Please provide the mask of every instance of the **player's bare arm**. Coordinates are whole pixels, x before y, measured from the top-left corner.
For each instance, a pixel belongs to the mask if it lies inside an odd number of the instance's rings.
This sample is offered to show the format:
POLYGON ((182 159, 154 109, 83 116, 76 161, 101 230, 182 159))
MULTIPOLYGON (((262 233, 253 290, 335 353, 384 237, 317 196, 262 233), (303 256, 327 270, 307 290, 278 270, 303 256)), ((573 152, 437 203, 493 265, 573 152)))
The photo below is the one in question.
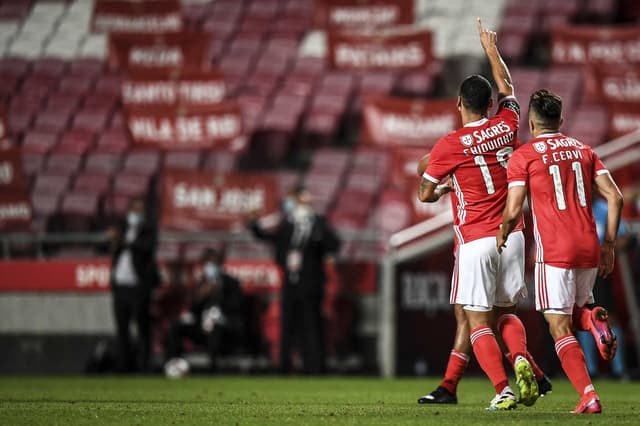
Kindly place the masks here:
POLYGON ((499 253, 501 253, 503 248, 506 247, 506 242, 509 235, 517 225, 522 214, 523 203, 527 195, 527 188, 524 186, 514 186, 509 189, 505 208, 503 212, 503 220, 500 228, 496 236, 496 245, 499 253))
POLYGON ((439 185, 423 177, 421 181, 418 193, 418 197, 421 202, 436 202, 445 194, 453 191, 454 189, 450 178, 443 184, 439 185))
POLYGON ((595 180, 595 185, 597 190, 607 202, 608 209, 607 212, 607 223, 604 241, 601 247, 601 253, 598 274, 603 277, 608 276, 612 271, 614 267, 615 255, 615 246, 623 204, 623 197, 621 192, 609 173, 605 173, 598 176, 595 180))
POLYGON ((477 18, 477 26, 480 38, 480 41, 490 63, 493 77, 498 88, 499 98, 500 99, 506 96, 514 96, 514 89, 512 79, 508 68, 501 56, 497 44, 497 33, 488 29, 483 27, 480 18, 477 18))

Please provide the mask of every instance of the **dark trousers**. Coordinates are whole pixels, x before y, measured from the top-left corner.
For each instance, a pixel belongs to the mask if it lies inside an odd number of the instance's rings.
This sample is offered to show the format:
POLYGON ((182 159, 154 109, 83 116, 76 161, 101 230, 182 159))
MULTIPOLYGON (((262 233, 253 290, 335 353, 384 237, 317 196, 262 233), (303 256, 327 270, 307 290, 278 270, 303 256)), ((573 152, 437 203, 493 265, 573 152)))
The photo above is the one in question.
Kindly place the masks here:
POLYGON ((125 372, 142 371, 148 370, 149 366, 151 342, 149 304, 150 306, 150 295, 149 291, 139 286, 123 286, 113 285, 113 305, 116 322, 119 362, 119 371, 125 372), (133 320, 136 324, 138 335, 139 351, 136 350, 131 339, 130 324, 133 320))
POLYGON ((215 371, 217 357, 220 353, 224 345, 228 347, 236 345, 239 338, 239 331, 234 327, 224 327, 217 324, 210 333, 205 333, 202 329, 198 320, 194 323, 185 323, 177 319, 173 323, 165 339, 165 356, 167 360, 172 358, 181 356, 184 352, 183 345, 183 339, 188 339, 196 344, 205 346, 211 362, 211 370, 215 371))
POLYGON ((297 340, 297 346, 301 353, 303 362, 303 370, 305 374, 324 374, 325 367, 324 330, 322 316, 322 296, 306 294, 300 287, 285 284, 281 294, 281 322, 280 327, 281 331, 280 344, 280 370, 284 374, 291 372, 291 350, 297 340))

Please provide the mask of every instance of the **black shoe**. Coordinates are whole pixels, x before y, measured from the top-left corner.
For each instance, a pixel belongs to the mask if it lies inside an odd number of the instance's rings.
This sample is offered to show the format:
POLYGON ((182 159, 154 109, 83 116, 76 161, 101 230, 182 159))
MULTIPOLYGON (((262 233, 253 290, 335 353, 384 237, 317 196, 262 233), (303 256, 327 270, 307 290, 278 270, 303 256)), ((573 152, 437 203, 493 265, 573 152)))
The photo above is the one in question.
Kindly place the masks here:
POLYGON ((537 381, 539 393, 539 396, 542 397, 546 395, 548 393, 552 393, 552 384, 549 378, 545 375, 544 375, 542 379, 538 381, 537 381))
POLYGON ((420 404, 457 404, 457 396, 441 386, 438 386, 434 391, 427 395, 420 397, 417 402, 420 404))

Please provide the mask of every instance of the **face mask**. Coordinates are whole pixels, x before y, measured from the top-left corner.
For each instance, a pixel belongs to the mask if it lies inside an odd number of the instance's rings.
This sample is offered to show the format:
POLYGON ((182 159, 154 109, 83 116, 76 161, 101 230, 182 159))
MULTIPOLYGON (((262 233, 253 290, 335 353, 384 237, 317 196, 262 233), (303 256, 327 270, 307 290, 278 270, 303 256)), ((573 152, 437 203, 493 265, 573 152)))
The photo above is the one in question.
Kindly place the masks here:
POLYGON ((129 212, 127 216, 127 221, 129 225, 129 226, 136 227, 140 225, 142 221, 143 217, 140 213, 133 212, 129 212))
POLYGON ((215 280, 218 276, 220 271, 219 270, 219 266, 211 262, 208 262, 204 264, 203 269, 204 274, 207 280, 215 280))
POLYGON ((302 204, 303 205, 297 205, 293 211, 293 217, 296 222, 301 222, 306 221, 310 219, 313 213, 313 211, 310 206, 302 204))
POLYGON ((285 214, 287 215, 291 215, 296 206, 295 202, 292 198, 288 197, 286 198, 285 198, 282 204, 282 208, 285 214))

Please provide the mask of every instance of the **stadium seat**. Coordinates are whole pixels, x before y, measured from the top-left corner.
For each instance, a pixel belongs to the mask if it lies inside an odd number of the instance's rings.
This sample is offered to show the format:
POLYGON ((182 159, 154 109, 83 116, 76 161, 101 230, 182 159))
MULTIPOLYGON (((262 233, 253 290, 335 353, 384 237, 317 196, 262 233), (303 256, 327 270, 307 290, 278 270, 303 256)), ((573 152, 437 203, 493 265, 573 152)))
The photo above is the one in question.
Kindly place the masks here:
POLYGON ((127 135, 123 130, 114 129, 110 129, 103 132, 99 137, 95 151, 97 153, 122 155, 129 147, 129 143, 127 135))
POLYGON ((111 184, 111 176, 107 174, 88 173, 84 172, 76 177, 73 186, 73 190, 77 192, 85 192, 97 194, 98 196, 102 196, 109 191, 111 184))
POLYGON ((95 152, 88 155, 85 162, 84 172, 110 175, 114 175, 119 170, 121 161, 119 155, 111 153, 105 153, 95 152))
POLYGON ((22 150, 23 154, 47 154, 58 141, 58 135, 51 133, 39 132, 33 131, 26 134, 22 143, 22 150))
POLYGON ((65 230, 72 231, 90 231, 99 220, 100 204, 100 199, 98 194, 90 192, 71 191, 65 194, 62 199, 59 214, 59 219, 65 230))
POLYGON ((58 211, 60 200, 60 194, 52 194, 48 192, 34 192, 31 196, 32 207, 35 215, 43 218, 47 218, 53 215, 58 211))
POLYGON ((39 154, 24 154, 24 152, 22 156, 22 160, 23 172, 28 176, 32 176, 37 173, 41 170, 45 160, 46 156, 39 154))
POLYGON ((164 166, 165 170, 170 169, 196 170, 200 167, 201 161, 201 153, 198 151, 185 151, 183 152, 167 152, 164 159, 164 166))
POLYGON ((150 179, 149 175, 131 173, 124 171, 118 174, 114 177, 113 190, 114 194, 121 195, 129 198, 146 195, 149 189, 150 179))
POLYGON ((63 133, 58 144, 54 148, 54 152, 64 154, 84 155, 92 147, 95 142, 95 133, 89 131, 73 129, 63 133))
POLYGON ((237 159, 238 155, 234 153, 226 151, 213 151, 208 154, 205 159, 203 166, 204 170, 210 170, 218 172, 225 172, 234 171, 237 166, 237 159))
POLYGON ((159 171, 161 157, 159 152, 155 151, 134 151, 127 154, 123 166, 123 172, 128 173, 133 173, 150 176, 155 174, 159 171))
POLYGON ((66 175, 74 175, 80 168, 82 160, 82 157, 77 155, 53 153, 48 157, 44 171, 47 173, 58 173, 66 175))
POLYGON ((40 193, 48 193, 52 195, 59 195, 66 191, 69 186, 71 176, 70 174, 50 173, 46 173, 42 172, 37 175, 34 186, 33 192, 40 193))

